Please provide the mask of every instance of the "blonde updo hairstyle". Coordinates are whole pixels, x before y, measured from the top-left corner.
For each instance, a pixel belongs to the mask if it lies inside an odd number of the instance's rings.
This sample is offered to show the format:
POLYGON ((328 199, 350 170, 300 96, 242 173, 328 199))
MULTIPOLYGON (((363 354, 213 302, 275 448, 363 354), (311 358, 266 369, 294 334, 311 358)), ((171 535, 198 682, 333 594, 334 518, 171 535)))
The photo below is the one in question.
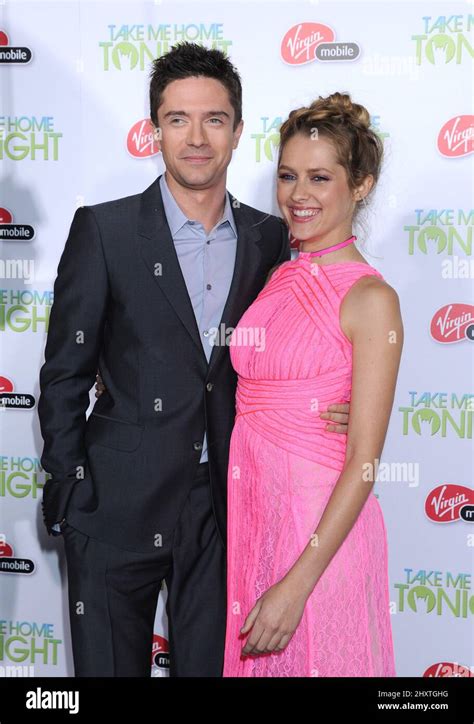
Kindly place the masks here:
POLYGON ((332 142, 336 153, 337 161, 346 171, 348 185, 351 191, 355 190, 368 175, 373 176, 373 185, 366 197, 357 202, 354 214, 354 220, 358 216, 361 206, 366 203, 367 197, 373 193, 380 174, 383 155, 383 142, 370 126, 370 115, 365 107, 352 101, 348 93, 335 92, 324 98, 320 96, 307 107, 302 107, 291 111, 288 118, 280 127, 280 139, 278 161, 279 168, 283 150, 288 140, 299 133, 312 137, 317 128, 317 138, 324 137, 332 142))

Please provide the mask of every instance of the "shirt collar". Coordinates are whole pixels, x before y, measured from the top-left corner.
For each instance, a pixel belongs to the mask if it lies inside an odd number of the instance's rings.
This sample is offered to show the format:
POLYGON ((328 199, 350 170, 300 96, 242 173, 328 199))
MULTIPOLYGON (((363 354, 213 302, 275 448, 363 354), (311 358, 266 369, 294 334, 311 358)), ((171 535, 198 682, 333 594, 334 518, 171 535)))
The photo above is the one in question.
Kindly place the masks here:
MULTIPOLYGON (((177 203, 170 190, 166 181, 164 172, 159 179, 160 187, 166 216, 172 236, 174 236, 190 219, 186 216, 177 203)), ((237 230, 228 193, 226 189, 225 200, 225 206, 223 215, 217 225, 218 227, 227 220, 237 238, 237 230)))

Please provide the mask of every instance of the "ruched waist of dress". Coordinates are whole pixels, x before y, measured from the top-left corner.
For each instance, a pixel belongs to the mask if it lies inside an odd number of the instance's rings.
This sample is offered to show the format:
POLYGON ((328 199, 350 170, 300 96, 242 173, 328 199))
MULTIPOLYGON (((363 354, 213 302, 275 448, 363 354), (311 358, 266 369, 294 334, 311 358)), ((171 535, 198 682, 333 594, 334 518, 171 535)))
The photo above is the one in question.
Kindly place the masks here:
POLYGON ((236 395, 237 414, 245 414, 261 410, 272 409, 300 410, 314 416, 314 412, 323 411, 332 403, 348 401, 350 395, 351 375, 350 369, 337 369, 308 379, 255 379, 238 376, 236 395))
POLYGON ((255 432, 274 444, 296 454, 321 464, 329 464, 336 469, 340 469, 344 461, 347 441, 347 435, 327 430, 328 421, 320 418, 320 413, 325 412, 330 404, 346 402, 350 400, 351 378, 351 369, 332 370, 313 378, 301 379, 253 379, 239 376, 236 393, 236 422, 240 419, 245 421, 255 432))

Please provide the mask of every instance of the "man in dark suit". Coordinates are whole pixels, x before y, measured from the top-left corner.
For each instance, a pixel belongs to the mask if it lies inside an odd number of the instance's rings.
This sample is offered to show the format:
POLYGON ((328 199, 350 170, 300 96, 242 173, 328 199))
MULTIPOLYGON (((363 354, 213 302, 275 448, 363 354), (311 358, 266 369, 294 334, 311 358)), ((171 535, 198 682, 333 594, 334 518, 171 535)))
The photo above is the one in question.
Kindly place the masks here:
MULTIPOLYGON (((287 230, 282 221, 236 201, 226 190, 226 171, 243 129, 240 78, 228 59, 221 52, 185 42, 155 61, 150 86, 151 117, 167 170, 141 194, 77 209, 58 268, 44 362, 40 375, 41 394, 38 407, 44 447, 41 463, 50 476, 43 489, 43 514, 48 533, 63 534, 67 559, 70 618, 76 676, 149 676, 154 617, 161 583, 166 580, 171 676, 222 676, 226 605, 225 558, 228 448, 234 419, 236 378, 228 352, 228 334, 258 294, 272 267, 290 258, 287 230), (106 388, 87 420, 85 415, 97 368, 106 388)), ((345 423, 344 407, 327 419, 345 423)))

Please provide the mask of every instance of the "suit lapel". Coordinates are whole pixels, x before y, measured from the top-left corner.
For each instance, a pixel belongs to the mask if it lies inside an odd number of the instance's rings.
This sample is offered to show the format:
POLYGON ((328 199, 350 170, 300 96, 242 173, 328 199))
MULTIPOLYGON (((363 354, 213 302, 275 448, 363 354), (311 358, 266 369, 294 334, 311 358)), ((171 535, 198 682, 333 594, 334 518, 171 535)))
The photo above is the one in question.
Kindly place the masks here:
MULTIPOLYGON (((165 214, 158 178, 141 194, 138 224, 139 247, 144 261, 162 291, 191 337, 206 366, 207 362, 195 316, 165 214)), ((253 274, 259 263, 261 252, 257 243, 261 238, 260 227, 255 224, 248 210, 238 205, 234 207, 235 200, 230 196, 238 233, 236 255, 232 281, 218 329, 227 329, 236 325, 249 303, 248 295, 252 286, 253 274)), ((213 346, 208 373, 224 353, 224 346, 213 346)))
MULTIPOLYGON (((254 276, 261 258, 261 250, 258 243, 261 239, 260 225, 256 225, 248 209, 236 204, 236 200, 230 195, 233 212, 238 234, 234 272, 230 288, 219 325, 219 332, 222 328, 224 332, 236 326, 240 318, 251 302, 249 297, 254 280, 254 276)), ((225 348, 224 343, 213 347, 209 363, 209 374, 213 368, 223 356, 225 348)))

